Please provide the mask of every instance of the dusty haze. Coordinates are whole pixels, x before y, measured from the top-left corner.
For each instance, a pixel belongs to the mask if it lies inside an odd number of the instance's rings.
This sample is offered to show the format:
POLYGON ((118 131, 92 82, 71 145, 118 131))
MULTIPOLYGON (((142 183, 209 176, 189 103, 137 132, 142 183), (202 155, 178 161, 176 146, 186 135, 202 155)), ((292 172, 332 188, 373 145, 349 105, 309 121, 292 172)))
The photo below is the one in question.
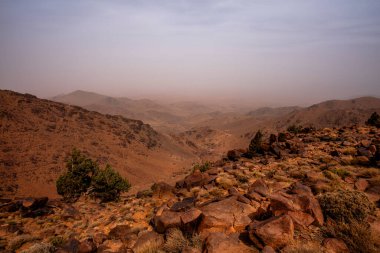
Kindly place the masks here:
POLYGON ((274 106, 287 105, 307 105, 329 99, 343 99, 367 95, 380 96, 380 54, 380 2, 376 0, 321 0, 305 1, 301 0, 277 1, 168 1, 54 1, 46 0, 24 1, 2 0, 0 6, 0 88, 35 94, 42 97, 48 97, 81 89, 108 95, 125 97, 182 100, 225 101, 274 106))

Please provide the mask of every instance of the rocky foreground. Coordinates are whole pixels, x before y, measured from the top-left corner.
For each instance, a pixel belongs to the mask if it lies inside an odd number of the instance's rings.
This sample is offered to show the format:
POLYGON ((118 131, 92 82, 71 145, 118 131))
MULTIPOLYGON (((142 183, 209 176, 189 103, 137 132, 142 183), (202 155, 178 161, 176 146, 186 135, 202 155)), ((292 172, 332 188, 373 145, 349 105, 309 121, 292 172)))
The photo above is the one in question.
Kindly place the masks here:
POLYGON ((33 253, 40 252, 238 252, 380 252, 380 129, 367 127, 352 127, 350 128, 313 130, 305 129, 296 134, 280 134, 253 141, 248 152, 244 150, 233 150, 223 159, 209 166, 200 166, 174 186, 161 182, 154 184, 152 188, 132 196, 123 196, 118 203, 102 203, 84 196, 72 204, 46 198, 13 200, 2 200, 0 207, 0 251, 33 253))

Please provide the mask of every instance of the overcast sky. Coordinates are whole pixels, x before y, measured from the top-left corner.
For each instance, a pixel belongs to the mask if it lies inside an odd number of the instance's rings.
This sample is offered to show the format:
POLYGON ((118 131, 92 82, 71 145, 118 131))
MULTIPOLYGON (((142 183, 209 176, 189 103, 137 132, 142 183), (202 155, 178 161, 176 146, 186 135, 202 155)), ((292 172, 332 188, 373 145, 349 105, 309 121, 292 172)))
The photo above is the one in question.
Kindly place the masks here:
POLYGON ((47 97, 80 89, 115 96, 125 96, 135 98, 165 98, 174 97, 178 100, 196 100, 203 99, 240 101, 263 105, 306 105, 332 98, 350 98, 366 95, 380 96, 380 0, 195 0, 191 1, 173 0, 137 0, 0 0, 0 88, 35 94, 41 97, 47 97))

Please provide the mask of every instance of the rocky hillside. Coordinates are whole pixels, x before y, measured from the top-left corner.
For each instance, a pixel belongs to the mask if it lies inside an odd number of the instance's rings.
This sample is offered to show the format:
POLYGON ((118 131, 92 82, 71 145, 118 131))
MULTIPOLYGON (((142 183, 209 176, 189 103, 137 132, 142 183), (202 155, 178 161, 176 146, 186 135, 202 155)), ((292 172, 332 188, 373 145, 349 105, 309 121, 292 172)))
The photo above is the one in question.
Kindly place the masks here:
POLYGON ((323 127, 336 127, 347 126, 355 124, 363 124, 368 117, 375 111, 380 112, 380 99, 373 97, 362 97, 357 99, 347 100, 332 100, 323 102, 300 110, 296 110, 288 114, 283 116, 277 124, 278 127, 284 127, 295 124, 306 125, 311 125, 318 128, 323 127))
POLYGON ((296 134, 283 133, 261 136, 257 134, 246 150, 230 150, 226 156, 211 166, 202 166, 174 184, 160 182, 136 194, 125 196, 117 203, 100 203, 86 196, 73 204, 43 199, 2 200, 0 224, 1 248, 7 252, 192 252, 218 253, 223 252, 282 252, 286 253, 303 252, 380 252, 380 129, 367 127, 346 127, 313 131, 296 134))
POLYGON ((108 163, 132 182, 136 189, 163 179, 171 179, 173 172, 178 172, 189 166, 197 159, 190 150, 177 144, 172 138, 160 134, 142 121, 129 119, 119 116, 104 115, 77 107, 40 99, 28 94, 23 95, 15 92, 2 90, 0 94, 0 193, 2 197, 15 196, 56 196, 55 185, 55 179, 64 171, 64 160, 74 147, 78 148, 103 165, 108 163))

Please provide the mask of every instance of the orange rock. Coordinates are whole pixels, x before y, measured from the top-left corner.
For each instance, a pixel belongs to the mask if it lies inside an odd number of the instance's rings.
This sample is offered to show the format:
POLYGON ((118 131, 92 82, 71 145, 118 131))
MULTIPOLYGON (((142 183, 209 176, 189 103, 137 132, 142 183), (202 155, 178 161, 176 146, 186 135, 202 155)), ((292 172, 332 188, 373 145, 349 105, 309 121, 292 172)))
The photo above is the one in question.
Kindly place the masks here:
POLYGON ((249 237, 258 247, 262 248, 267 244, 275 249, 279 249, 285 246, 290 243, 293 239, 294 233, 294 225, 292 219, 289 215, 285 215, 278 217, 273 217, 267 220, 260 222, 254 222, 249 225, 249 237), (264 243, 264 245, 260 245, 260 241, 264 243))
POLYGON ((323 241, 324 248, 325 246, 326 253, 348 253, 350 252, 347 246, 342 240, 334 238, 328 238, 323 241))

